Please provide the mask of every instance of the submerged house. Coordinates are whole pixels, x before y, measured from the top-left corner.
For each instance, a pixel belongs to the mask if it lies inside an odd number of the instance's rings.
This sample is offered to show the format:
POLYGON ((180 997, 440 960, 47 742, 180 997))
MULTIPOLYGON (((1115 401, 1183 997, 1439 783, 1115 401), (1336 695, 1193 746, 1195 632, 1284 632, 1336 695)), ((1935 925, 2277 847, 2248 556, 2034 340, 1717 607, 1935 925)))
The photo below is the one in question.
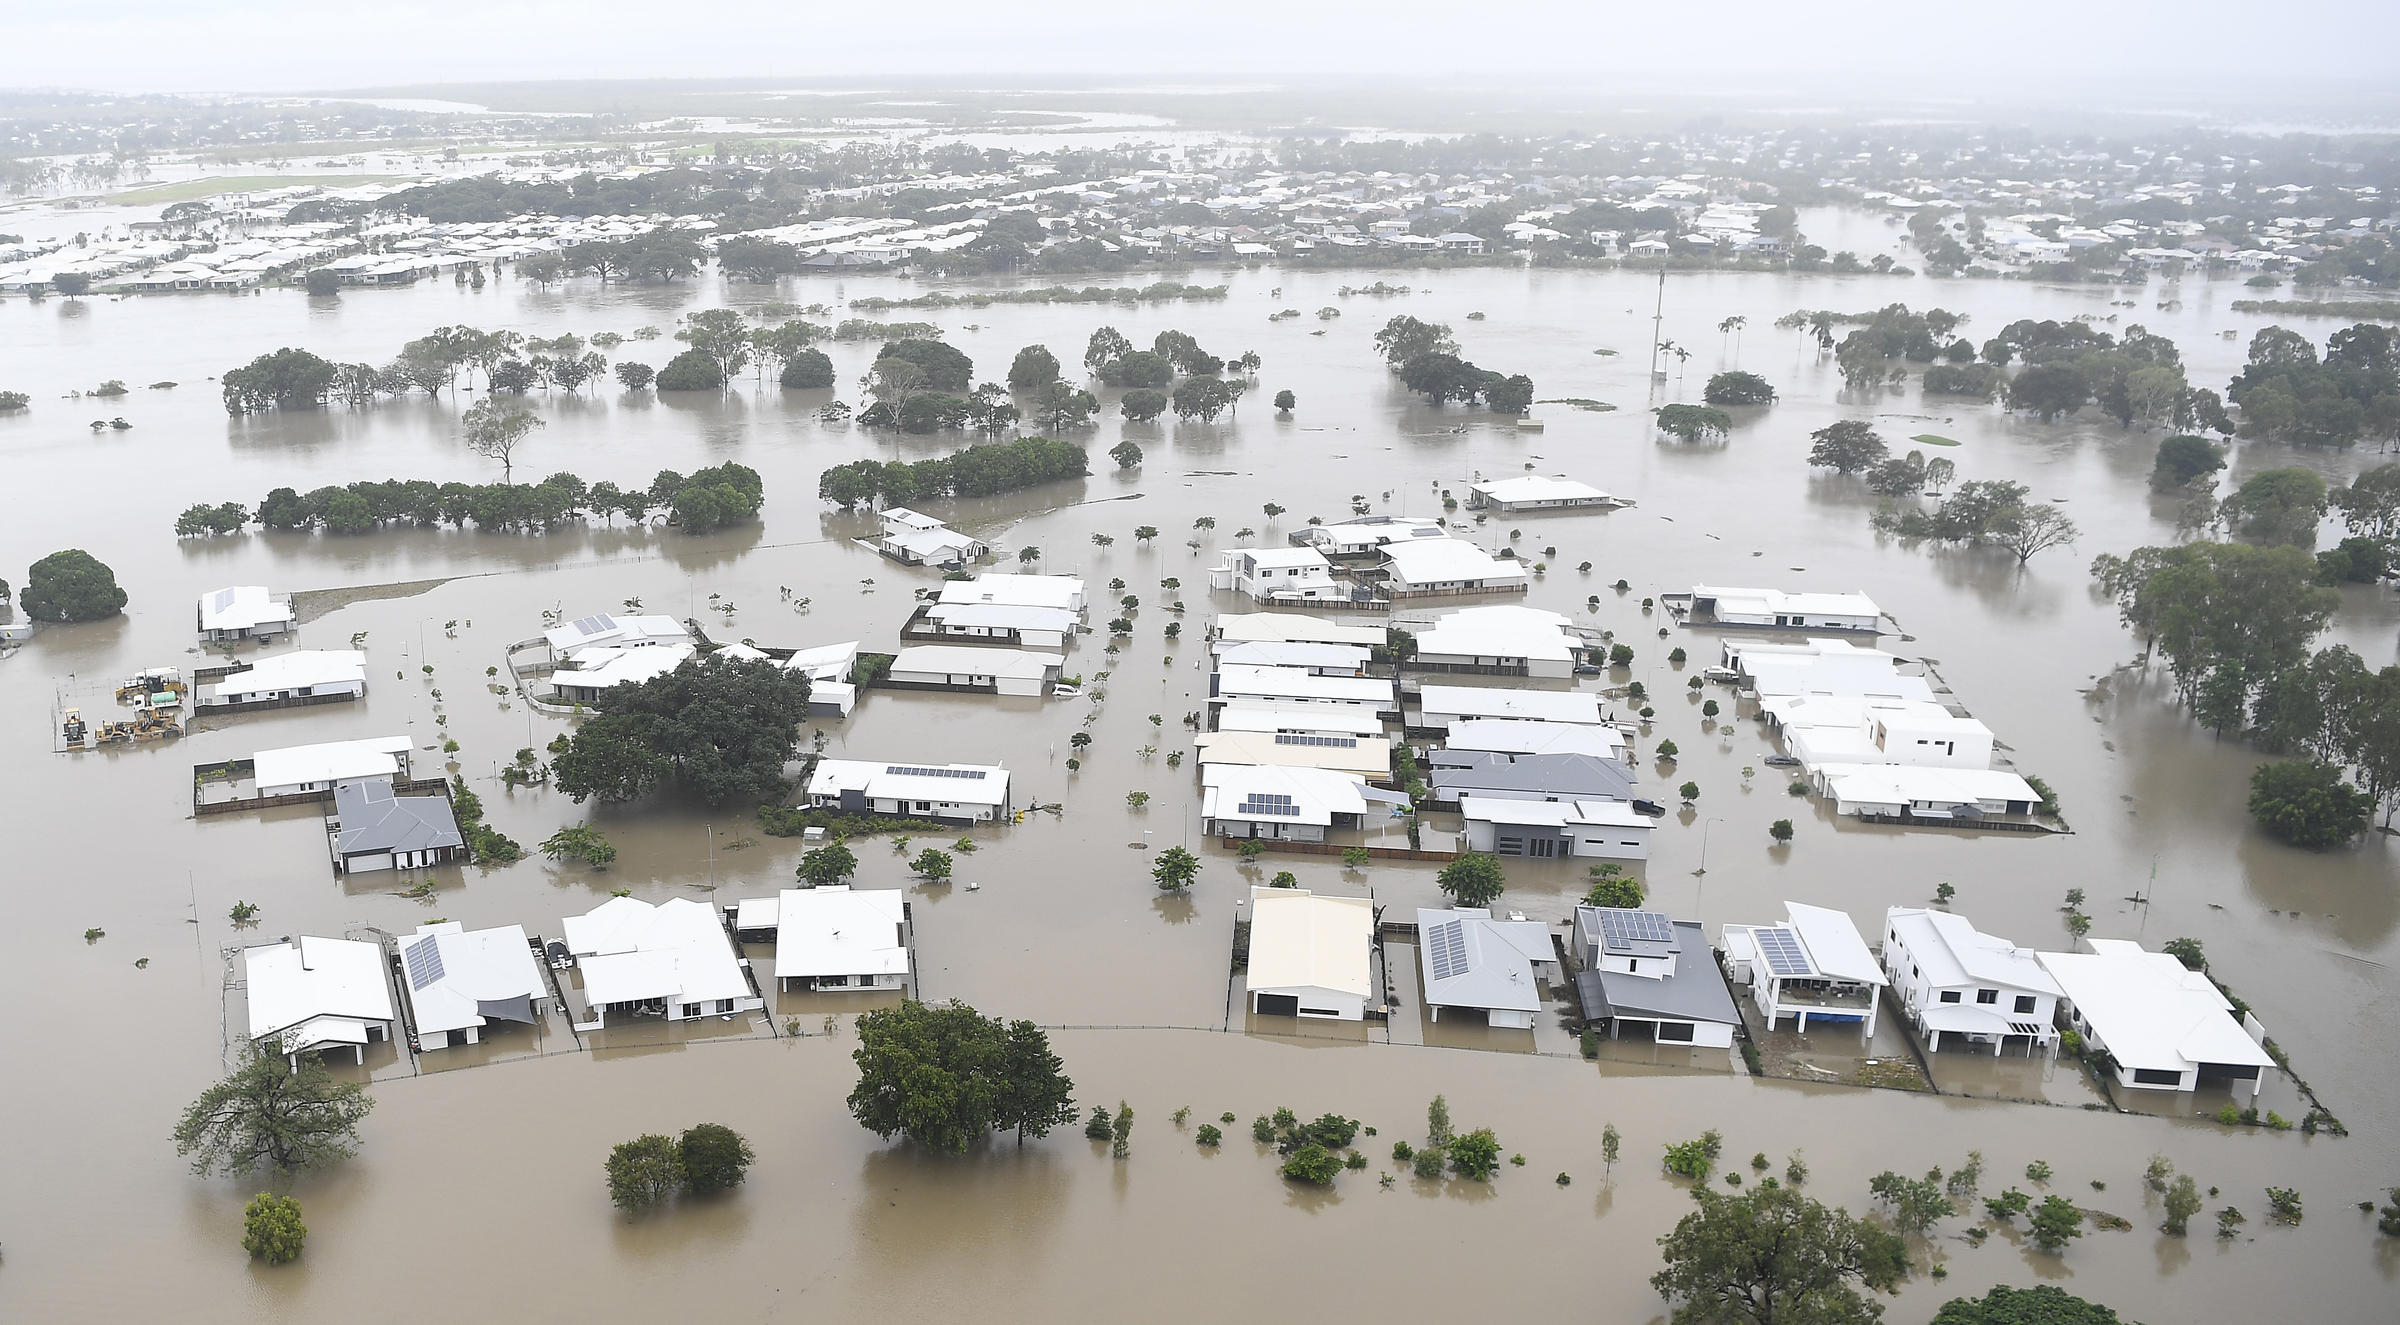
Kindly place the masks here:
POLYGON ((1531 800, 1470 794, 1459 802, 1467 849, 1498 855, 1537 858, 1580 857, 1626 860, 1646 860, 1654 823, 1623 800, 1531 800))
POLYGON ((1617 759, 1578 754, 1515 755, 1497 752, 1435 749, 1426 758, 1426 774, 1435 802, 1460 802, 1486 798, 1528 801, 1631 801, 1636 780, 1633 767, 1617 759))
POLYGON ((1563 476, 1525 475, 1506 479, 1475 482, 1469 485, 1467 506, 1471 509, 1487 509, 1504 513, 1545 510, 1611 507, 1625 504, 1602 490, 1563 476))
POLYGON ((1581 967, 1576 980, 1587 1019, 1608 1021, 1612 1038, 1618 1038, 1628 1026, 1647 1031, 1657 1042, 1729 1049, 1741 1017, 1709 951, 1701 925, 1647 910, 1577 906, 1573 935, 1581 967))
POLYGON ((609 1016, 660 1016, 672 1021, 758 1010, 765 1005, 750 980, 747 961, 739 956, 719 917, 708 905, 683 897, 655 905, 630 896, 617 896, 584 915, 566 917, 562 924, 565 946, 576 961, 592 1020, 577 1029, 599 1029, 609 1016))
POLYGON ((1565 616, 1547 610, 1513 606, 1486 606, 1449 611, 1415 636, 1416 652, 1409 665, 1420 671, 1474 673, 1559 679, 1570 677, 1583 645, 1565 616))
POLYGON ((396 1013, 380 944, 303 935, 273 944, 248 948, 241 952, 250 1041, 295 1063, 300 1054, 349 1047, 360 1064, 366 1044, 390 1041, 396 1013))
POLYGON ((262 658, 203 688, 195 700, 195 708, 235 710, 258 707, 278 707, 304 702, 337 702, 361 697, 365 691, 364 652, 352 650, 301 650, 262 658))
POLYGON ((1523 593, 1529 586, 1528 570, 1517 560, 1498 558, 1471 543, 1446 537, 1390 544, 1384 549, 1382 566, 1389 594, 1394 598, 1477 593, 1523 593))
POLYGON ((411 742, 407 736, 388 736, 259 751, 253 757, 253 779, 258 797, 331 792, 345 784, 375 779, 391 785, 409 775, 411 742))
POLYGON ((2037 959, 2061 989, 2061 1009, 2091 1051, 2103 1051, 2115 1065, 2115 1083, 2128 1088, 2191 1091, 2206 1083, 2244 1084, 2255 1099, 2274 1060, 2263 1047, 2265 1032, 2254 1016, 2237 1011, 2205 973, 2188 969, 2172 954, 2148 951, 2130 940, 2091 939, 2089 953, 2042 952, 2037 959))
POLYGON ((936 602, 947 605, 979 605, 1050 608, 1071 611, 1079 617, 1087 610, 1086 588, 1082 578, 1069 576, 1001 573, 986 571, 969 580, 943 582, 936 602))
POLYGON ((1879 607, 1863 593, 1784 592, 1772 589, 1696 585, 1690 594, 1693 615, 1724 625, 1776 628, 1878 632, 1883 616, 1879 607))
POLYGON ((1378 737, 1385 732, 1385 718, 1381 713, 1363 706, 1232 700, 1215 707, 1216 731, 1378 737))
POLYGON ((995 821, 1007 817, 1010 804, 1009 770, 999 766, 903 764, 841 759, 821 759, 812 768, 805 787, 809 806, 848 813, 936 819, 966 823, 995 821))
POLYGON ((1882 963, 1900 1006, 1931 1052, 1938 1052, 1945 1035, 1979 1046, 1987 1043, 1996 1057, 2011 1037, 2023 1039, 2027 1056, 2056 1044, 2054 1025, 2060 988, 2033 952, 1982 932, 1961 916, 1933 909, 1894 907, 1887 910, 1882 963))
POLYGON ((1331 828, 1360 828, 1372 805, 1405 805, 1406 795, 1371 787, 1361 775, 1318 768, 1219 763, 1202 766, 1204 834, 1230 839, 1256 839, 1324 842, 1331 828))
POLYGON ((1418 712, 1409 726, 1443 730, 1459 722, 1477 719, 1497 719, 1597 726, 1604 722, 1601 697, 1593 693, 1569 690, 1541 690, 1425 684, 1418 693, 1418 712))
POLYGON ((1512 755, 1577 754, 1626 761, 1629 743, 1623 733, 1609 726, 1499 718, 1468 718, 1449 723, 1443 736, 1444 748, 1456 752, 1479 751, 1512 755))
POLYGON ((1296 613, 1254 612, 1221 614, 1210 627, 1211 640, 1229 644, 1257 642, 1330 644, 1372 649, 1387 643, 1384 626, 1341 623, 1296 613))
POLYGON ((420 925, 413 934, 399 940, 404 995, 420 1052, 477 1044, 494 1021, 537 1026, 550 990, 523 927, 514 924, 467 932, 457 921, 420 925))
POLYGON ((1882 816, 1926 823, 1972 826, 1975 821, 1993 815, 2030 815, 2043 799, 2023 776, 2006 770, 1883 764, 1823 764, 1809 769, 1812 788, 1834 800, 1838 813, 1882 816))
POLYGON ((830 887, 781 890, 776 900, 775 935, 775 977, 778 989, 789 989, 795 981, 812 990, 899 990, 911 971, 905 900, 901 890, 830 887))
POLYGON ((1026 606, 990 603, 961 603, 933 602, 921 608, 905 630, 905 637, 963 644, 992 644, 1063 650, 1079 625, 1077 613, 1064 607, 1026 606))
POLYGON ((941 521, 906 508, 894 507, 881 512, 882 532, 875 546, 885 555, 906 565, 924 565, 947 569, 959 569, 989 555, 990 549, 986 542, 952 529, 941 521))
POLYGON ((622 616, 600 613, 582 617, 546 631, 543 636, 552 663, 563 665, 587 650, 640 648, 667 645, 693 645, 692 635, 683 622, 666 615, 636 615, 622 616))
POLYGON ((1368 736, 1219 730, 1197 734, 1194 739, 1199 765, 1234 764, 1309 767, 1359 775, 1373 782, 1388 782, 1392 777, 1392 743, 1386 738, 1368 736))
POLYGON ((1877 1019, 1881 990, 1889 980, 1846 913, 1787 900, 1787 921, 1776 925, 1724 925, 1720 934, 1728 973, 1737 984, 1748 985, 1754 1003, 1771 1030, 1786 1016, 1796 1018, 1796 1030, 1805 1034, 1811 1021, 1863 1025, 1866 1037, 1872 1038, 1877 1019))
POLYGON ((1245 985, 1249 1010, 1257 1014, 1362 1021, 1371 997, 1376 922, 1371 898, 1321 896, 1304 889, 1251 888, 1250 923, 1245 985))
POLYGON ((1334 599, 1347 600, 1353 596, 1351 585, 1333 580, 1327 558, 1314 548, 1297 547, 1281 549, 1240 548, 1221 551, 1219 563, 1208 571, 1210 588, 1238 593, 1263 602, 1284 602, 1334 599))
POLYGON ((1483 1010, 1490 1026, 1530 1029, 1543 1005, 1541 973, 1557 971, 1557 958, 1546 926, 1539 921, 1494 919, 1488 909, 1459 907, 1418 910, 1418 950, 1424 1000, 1431 1018, 1438 1021, 1444 1010, 1483 1010))
POLYGON ((1361 708, 1374 713, 1397 712, 1394 683, 1389 679, 1327 674, 1299 667, 1245 665, 1220 662, 1210 679, 1209 700, 1212 704, 1232 701, 1302 705, 1331 705, 1361 708))
POLYGON ((288 598, 278 598, 265 586, 234 586, 200 595, 197 606, 197 633, 203 643, 272 638, 296 629, 296 613, 288 598))
POLYGON ((342 782, 334 787, 335 814, 327 823, 333 864, 337 873, 346 874, 429 867, 468 859, 469 854, 449 796, 436 793, 402 795, 389 781, 367 780, 342 782))
POLYGON ((619 684, 640 684, 672 672, 697 654, 697 645, 685 641, 638 647, 598 646, 580 649, 551 673, 551 682, 557 702, 596 706, 602 702, 608 691, 619 684))
POLYGON ((946 645, 913 645, 899 650, 884 681, 891 688, 959 691, 1023 697, 1039 697, 1047 694, 1062 668, 1059 656, 1015 649, 946 645))

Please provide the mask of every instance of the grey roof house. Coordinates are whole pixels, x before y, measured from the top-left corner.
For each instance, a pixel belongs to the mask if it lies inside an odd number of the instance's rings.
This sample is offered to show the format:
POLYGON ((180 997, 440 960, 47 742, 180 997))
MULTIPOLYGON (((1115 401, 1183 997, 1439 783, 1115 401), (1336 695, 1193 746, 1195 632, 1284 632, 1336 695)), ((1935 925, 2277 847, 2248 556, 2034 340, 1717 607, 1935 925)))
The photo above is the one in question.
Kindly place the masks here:
POLYGON ((1574 947, 1582 968, 1575 979, 1587 1020, 1608 1022, 1613 1039, 1629 1026, 1650 1032, 1659 1043, 1729 1048, 1740 1017, 1698 922, 1678 921, 1654 911, 1578 906, 1575 914, 1574 947))
POLYGON ((1513 755, 1503 752, 1436 749, 1428 755, 1428 778, 1435 800, 1449 802, 1467 795, 1531 801, 1632 800, 1635 781, 1633 769, 1621 761, 1588 755, 1513 755))
POLYGON ((388 782, 355 781, 338 784, 335 789, 335 815, 327 822, 335 871, 346 874, 437 865, 467 858, 465 842, 448 797, 436 794, 402 796, 388 782))

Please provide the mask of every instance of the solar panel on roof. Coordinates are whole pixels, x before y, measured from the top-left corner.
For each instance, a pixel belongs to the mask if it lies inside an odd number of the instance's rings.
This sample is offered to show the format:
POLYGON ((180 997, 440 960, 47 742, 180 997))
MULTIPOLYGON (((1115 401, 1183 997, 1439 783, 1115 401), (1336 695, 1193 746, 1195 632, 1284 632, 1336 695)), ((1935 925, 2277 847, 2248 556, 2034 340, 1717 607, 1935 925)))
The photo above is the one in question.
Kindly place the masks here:
POLYGON ((1252 793, 1244 797, 1237 812, 1244 815, 1261 815, 1279 817, 1296 817, 1299 812, 1291 795, 1260 793, 1252 793))
POLYGON ((605 614, 597 614, 577 619, 573 624, 573 628, 579 636, 588 637, 613 629, 615 625, 613 618, 605 614))
POLYGON ((1613 909, 1602 909, 1599 914, 1599 921, 1605 945, 1612 948, 1621 948, 1636 942, 1673 943, 1674 935, 1669 919, 1662 913, 1613 909))
POLYGON ((892 774, 970 780, 981 780, 987 776, 986 770, 963 768, 943 768, 919 766, 896 766, 886 766, 885 773, 892 774))
POLYGON ((430 936, 403 951, 412 990, 420 990, 446 976, 438 943, 430 936))
POLYGON ((1277 744, 1290 746, 1355 749, 1358 745, 1357 738, 1351 737, 1297 733, 1277 733, 1274 738, 1277 744))
POLYGON ((1794 933, 1789 929, 1773 928, 1752 931, 1761 954, 1772 974, 1782 977, 1807 977, 1815 974, 1814 969, 1794 933))
POLYGON ((227 588, 216 592, 212 598, 212 611, 221 612, 227 609, 237 596, 238 590, 233 588, 227 588))
POLYGON ((1428 936, 1426 952, 1431 963, 1434 977, 1437 981, 1446 980, 1465 973, 1467 969, 1466 948, 1463 935, 1463 921, 1453 920, 1436 925, 1428 936))

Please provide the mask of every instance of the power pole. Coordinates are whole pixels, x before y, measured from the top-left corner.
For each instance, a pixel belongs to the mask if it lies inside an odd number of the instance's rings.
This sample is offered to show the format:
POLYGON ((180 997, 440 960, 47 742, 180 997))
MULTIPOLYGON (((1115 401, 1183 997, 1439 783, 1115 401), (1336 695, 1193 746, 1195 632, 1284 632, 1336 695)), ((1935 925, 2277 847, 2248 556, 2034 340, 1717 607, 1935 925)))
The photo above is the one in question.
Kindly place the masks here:
POLYGON ((1663 318, 1663 294, 1666 271, 1662 268, 1658 274, 1658 282, 1656 304, 1654 309, 1652 351, 1650 358, 1650 375, 1654 381, 1661 376, 1659 361, 1660 334, 1663 318))

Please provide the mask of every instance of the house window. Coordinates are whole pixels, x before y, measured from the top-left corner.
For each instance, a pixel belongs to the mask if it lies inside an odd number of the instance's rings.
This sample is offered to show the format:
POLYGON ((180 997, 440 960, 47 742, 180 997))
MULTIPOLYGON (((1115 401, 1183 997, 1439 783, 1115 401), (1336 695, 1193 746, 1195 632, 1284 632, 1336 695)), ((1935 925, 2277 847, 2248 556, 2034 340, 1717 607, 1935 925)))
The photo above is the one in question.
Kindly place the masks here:
POLYGON ((1684 1022, 1659 1022, 1657 1026, 1656 1037, 1660 1042, 1690 1043, 1694 1038, 1694 1027, 1692 1023, 1684 1022))
POLYGON ((2179 1072, 2157 1069, 2141 1069, 2137 1068, 2134 1073, 2134 1082, 2138 1085, 2164 1085, 2171 1086, 2180 1085, 2182 1077, 2179 1072))
POLYGON ((698 1017, 701 1011, 700 1004, 683 1004, 682 1011, 682 1016, 686 1018, 698 1017))
POLYGON ((1496 839, 1495 853, 1501 855, 1524 855, 1524 839, 1520 837, 1500 837, 1496 839))
POLYGON ((1978 989, 1976 995, 1976 1002, 1980 1005, 1995 1005, 1998 1000, 1998 991, 1993 989, 1978 989))
POLYGON ((2018 1014, 2030 1014, 2035 1011, 2037 999, 2033 996, 2027 995, 2019 995, 2014 1002, 2014 1011, 2018 1014))
POLYGON ((1955 1004, 1961 1002, 1961 992, 1956 990, 1944 990, 1939 993, 1939 1002, 1946 1004, 1955 1004))

